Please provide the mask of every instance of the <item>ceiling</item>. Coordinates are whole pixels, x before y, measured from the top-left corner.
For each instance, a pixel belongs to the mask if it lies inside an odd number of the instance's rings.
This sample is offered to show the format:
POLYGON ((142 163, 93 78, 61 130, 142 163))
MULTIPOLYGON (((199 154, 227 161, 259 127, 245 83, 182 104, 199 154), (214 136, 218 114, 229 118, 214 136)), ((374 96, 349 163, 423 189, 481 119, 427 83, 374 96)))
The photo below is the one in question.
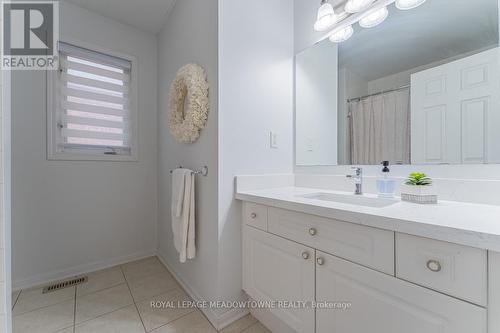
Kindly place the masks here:
POLYGON ((428 0, 423 5, 413 10, 403 11, 399 10, 393 5, 389 6, 390 17, 379 26, 369 29, 363 29, 356 24, 354 37, 339 45, 339 67, 346 67, 368 80, 372 80, 463 54, 497 45, 499 41, 498 30, 498 5, 497 0, 476 0, 472 1, 442 0, 428 0))
POLYGON ((141 30, 152 33, 158 33, 165 23, 166 19, 176 0, 66 0, 69 2, 89 10, 108 17, 125 24, 131 25, 141 30))

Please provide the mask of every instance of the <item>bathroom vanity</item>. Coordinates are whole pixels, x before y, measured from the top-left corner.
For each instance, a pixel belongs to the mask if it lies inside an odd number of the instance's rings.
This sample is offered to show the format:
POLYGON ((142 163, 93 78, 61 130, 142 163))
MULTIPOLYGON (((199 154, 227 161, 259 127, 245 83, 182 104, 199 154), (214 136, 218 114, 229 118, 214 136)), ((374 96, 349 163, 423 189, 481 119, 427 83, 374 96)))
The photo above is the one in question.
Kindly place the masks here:
MULTIPOLYGON (((317 306, 304 308, 277 306, 266 311, 252 310, 255 316, 275 332, 333 333, 500 333, 500 205, 498 169, 493 164, 500 164, 500 102, 499 21, 498 0, 462 1, 412 1, 411 10, 402 10, 402 0, 377 0, 362 14, 346 15, 347 8, 357 1, 321 1, 316 28, 328 11, 332 16, 332 28, 295 51, 295 155, 295 175, 238 177, 236 198, 243 201, 243 290, 256 301, 304 301, 317 306), (419 205, 362 193, 376 193, 375 180, 390 180, 390 190, 377 190, 381 196, 401 193, 399 186, 407 175, 414 172, 428 173, 441 200, 437 205, 419 205), (381 20, 368 27, 362 20, 377 17, 381 20), (372 178, 364 191, 363 175, 372 178), (354 172, 347 181, 345 172, 352 168, 354 172), (350 307, 337 309, 327 308, 341 305, 350 307)), ((313 25, 313 17, 300 14, 311 23, 296 25, 295 33, 301 38, 313 25)))
POLYGON ((236 196, 243 201, 243 290, 255 301, 304 301, 317 304, 317 308, 276 307, 269 310, 275 319, 287 324, 292 331, 308 333, 344 332, 355 333, 373 332, 396 333, 448 332, 459 333, 497 333, 500 329, 495 321, 499 318, 500 254, 500 207, 447 201, 441 201, 438 205, 424 206, 367 195, 360 197, 347 193, 289 186, 254 190, 238 189, 236 196), (346 309, 334 309, 337 303, 347 303, 350 307, 346 309))

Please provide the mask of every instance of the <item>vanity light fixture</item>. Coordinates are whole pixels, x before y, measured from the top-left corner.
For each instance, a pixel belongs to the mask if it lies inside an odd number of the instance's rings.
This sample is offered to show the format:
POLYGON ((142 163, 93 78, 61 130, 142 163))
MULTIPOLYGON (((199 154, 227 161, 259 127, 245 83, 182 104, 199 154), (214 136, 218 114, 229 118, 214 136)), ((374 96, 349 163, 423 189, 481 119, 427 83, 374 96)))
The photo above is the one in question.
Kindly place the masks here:
POLYGON ((314 25, 314 30, 320 32, 327 30, 333 26, 337 21, 337 17, 335 14, 333 6, 326 0, 322 0, 320 8, 318 10, 317 19, 314 25))
POLYGON ((371 28, 376 26, 380 24, 387 19, 389 13, 386 6, 381 8, 375 11, 369 13, 365 16, 359 21, 359 25, 364 28, 371 28))
POLYGON ((345 6, 345 11, 335 15, 333 6, 328 4, 328 0, 322 0, 315 26, 315 31, 323 31, 330 30, 328 35, 330 40, 335 43, 340 43, 349 39, 353 34, 353 24, 358 23, 364 28, 371 28, 380 24, 386 20, 389 14, 388 7, 394 3, 398 9, 407 10, 415 8, 426 2, 426 0, 348 0, 345 6))
POLYGON ((344 8, 344 10, 348 13, 357 13, 362 11, 368 8, 374 1, 375 0, 349 0, 346 4, 344 8))
POLYGON ((421 5, 427 1, 425 0, 396 0, 396 7, 401 10, 409 10, 417 7, 421 5))
POLYGON ((335 43, 339 43, 343 42, 347 40, 352 36, 354 31, 351 25, 348 26, 335 32, 328 37, 330 41, 335 43))

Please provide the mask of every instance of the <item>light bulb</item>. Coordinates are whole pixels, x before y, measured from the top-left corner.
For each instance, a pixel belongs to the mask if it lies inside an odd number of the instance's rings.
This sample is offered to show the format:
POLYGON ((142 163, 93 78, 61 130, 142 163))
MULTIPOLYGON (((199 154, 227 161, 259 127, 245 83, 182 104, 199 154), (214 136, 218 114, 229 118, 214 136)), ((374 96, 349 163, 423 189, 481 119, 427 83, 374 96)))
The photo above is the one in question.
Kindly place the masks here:
POLYGON ((360 26, 364 28, 371 28, 376 26, 382 23, 388 16, 388 11, 386 7, 384 7, 380 9, 373 12, 372 12, 364 17, 359 21, 360 26))
POLYGON ((352 27, 353 26, 347 26, 347 27, 332 34, 329 38, 330 41, 335 43, 339 43, 343 42, 347 40, 352 36, 354 31, 352 27))
POLYGON ((333 26, 337 21, 337 17, 334 12, 333 6, 331 4, 327 3, 323 3, 319 9, 318 11, 317 20, 314 25, 314 30, 319 32, 324 31, 333 26))
POLYGON ((426 0, 396 0, 396 7, 401 10, 407 10, 415 8, 423 4, 426 0))
POLYGON ((349 0, 346 4, 344 10, 349 13, 355 13, 360 12, 369 7, 374 1, 375 0, 349 0))

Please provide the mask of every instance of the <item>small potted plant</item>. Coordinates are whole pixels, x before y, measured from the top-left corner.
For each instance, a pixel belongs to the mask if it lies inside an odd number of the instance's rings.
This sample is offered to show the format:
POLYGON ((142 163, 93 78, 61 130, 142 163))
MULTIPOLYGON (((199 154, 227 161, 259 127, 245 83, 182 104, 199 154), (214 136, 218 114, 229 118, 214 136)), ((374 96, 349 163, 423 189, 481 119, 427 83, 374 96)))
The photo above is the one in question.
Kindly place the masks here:
POLYGON ((401 200, 406 201, 422 204, 433 204, 437 203, 437 195, 434 187, 432 183, 432 179, 428 177, 425 173, 415 172, 409 175, 405 182, 401 187, 401 200))

